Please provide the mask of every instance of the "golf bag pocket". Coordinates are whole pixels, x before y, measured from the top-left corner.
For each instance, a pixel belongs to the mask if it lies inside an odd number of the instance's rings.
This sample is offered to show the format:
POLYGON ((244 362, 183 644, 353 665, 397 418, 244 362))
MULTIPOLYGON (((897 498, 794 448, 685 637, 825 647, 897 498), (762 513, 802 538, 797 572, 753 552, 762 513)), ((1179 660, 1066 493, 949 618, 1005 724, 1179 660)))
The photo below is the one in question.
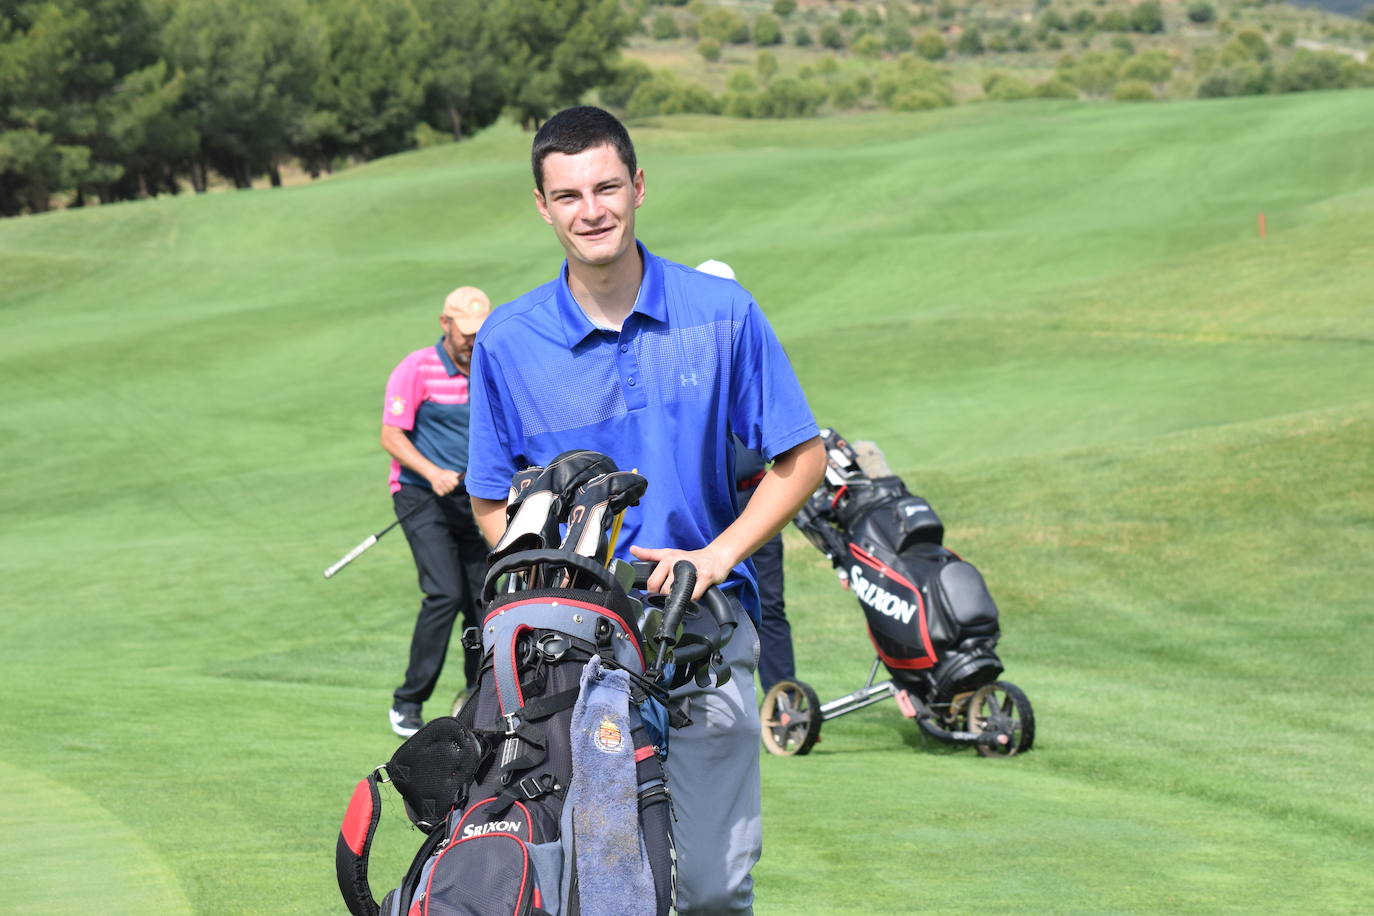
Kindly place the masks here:
POLYGON ((956 560, 940 567, 937 577, 940 607, 950 616, 952 645, 957 646, 970 639, 995 645, 999 630, 997 608, 981 575, 975 567, 963 560, 956 560))
POLYGON ((944 536, 944 525, 927 500, 917 495, 906 495, 883 509, 890 514, 895 552, 900 553, 913 543, 941 544, 944 536))
POLYGON ((474 833, 453 842, 439 854, 420 886, 419 894, 409 910, 422 916, 519 916, 539 911, 543 900, 538 887, 535 860, 530 845, 514 834, 501 832, 474 833))

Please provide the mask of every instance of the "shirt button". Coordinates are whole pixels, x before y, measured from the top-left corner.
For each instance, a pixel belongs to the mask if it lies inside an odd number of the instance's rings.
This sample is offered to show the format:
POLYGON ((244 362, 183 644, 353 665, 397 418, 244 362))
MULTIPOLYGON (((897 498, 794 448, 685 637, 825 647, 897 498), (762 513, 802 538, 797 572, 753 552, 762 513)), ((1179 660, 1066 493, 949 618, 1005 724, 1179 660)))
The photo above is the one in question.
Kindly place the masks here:
POLYGON ((621 344, 619 348, 621 353, 627 353, 629 348, 627 344, 621 344))
POLYGON ((636 379, 633 377, 628 377, 628 385, 632 387, 636 386, 636 379))

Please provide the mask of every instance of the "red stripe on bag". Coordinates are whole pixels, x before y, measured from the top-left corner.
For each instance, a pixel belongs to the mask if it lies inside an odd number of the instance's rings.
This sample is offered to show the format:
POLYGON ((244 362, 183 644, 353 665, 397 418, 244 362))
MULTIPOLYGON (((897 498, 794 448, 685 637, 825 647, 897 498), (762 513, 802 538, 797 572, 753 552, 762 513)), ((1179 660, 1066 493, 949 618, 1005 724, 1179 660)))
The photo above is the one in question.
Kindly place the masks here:
POLYGON ((367 779, 363 779, 357 785, 347 808, 341 827, 341 833, 349 849, 356 855, 361 855, 366 841, 366 836, 373 816, 372 795, 367 779))
POLYGON ((918 607, 918 628, 926 658, 920 659, 901 659, 893 658, 882 652, 870 629, 869 635, 879 656, 886 665, 907 669, 922 669, 932 667, 936 662, 936 655, 929 633, 927 619, 927 610, 921 589, 903 577, 876 557, 851 542, 849 548, 852 555, 861 562, 883 575, 907 588, 914 594, 918 607))
POLYGON ((647 745, 636 749, 634 759, 636 763, 640 762, 655 754, 655 748, 651 745, 647 745))

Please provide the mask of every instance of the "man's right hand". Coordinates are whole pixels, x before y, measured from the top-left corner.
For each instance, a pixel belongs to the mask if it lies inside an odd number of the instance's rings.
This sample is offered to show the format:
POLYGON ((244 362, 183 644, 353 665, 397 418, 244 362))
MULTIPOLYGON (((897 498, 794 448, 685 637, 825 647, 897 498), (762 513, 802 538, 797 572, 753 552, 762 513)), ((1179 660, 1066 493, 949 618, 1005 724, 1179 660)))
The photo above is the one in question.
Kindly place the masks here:
POLYGON ((456 489, 462 480, 462 475, 453 470, 440 468, 433 474, 427 477, 432 489, 437 496, 443 497, 448 495, 456 489))

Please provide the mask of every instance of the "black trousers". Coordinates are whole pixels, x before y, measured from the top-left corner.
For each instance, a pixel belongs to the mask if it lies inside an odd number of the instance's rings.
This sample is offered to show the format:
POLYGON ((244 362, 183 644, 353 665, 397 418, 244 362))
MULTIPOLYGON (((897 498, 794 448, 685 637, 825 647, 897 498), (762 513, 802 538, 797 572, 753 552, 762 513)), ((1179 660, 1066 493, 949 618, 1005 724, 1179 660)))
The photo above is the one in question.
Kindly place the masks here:
POLYGON ((765 691, 778 681, 795 679, 795 667, 790 626, 785 614, 782 535, 778 534, 767 542, 753 555, 761 601, 761 624, 759 628, 760 654, 758 669, 760 684, 765 691))
MULTIPOLYGON (((442 499, 426 488, 404 485, 392 496, 398 518, 420 505, 416 514, 402 523, 417 567, 419 586, 424 595, 415 624, 404 683, 394 691, 395 704, 419 704, 429 699, 442 672, 454 624, 461 611, 463 628, 479 626, 478 614, 488 548, 476 525, 466 491, 462 487, 442 499)), ((464 650, 465 684, 471 688, 479 679, 481 659, 480 650, 464 650)))

